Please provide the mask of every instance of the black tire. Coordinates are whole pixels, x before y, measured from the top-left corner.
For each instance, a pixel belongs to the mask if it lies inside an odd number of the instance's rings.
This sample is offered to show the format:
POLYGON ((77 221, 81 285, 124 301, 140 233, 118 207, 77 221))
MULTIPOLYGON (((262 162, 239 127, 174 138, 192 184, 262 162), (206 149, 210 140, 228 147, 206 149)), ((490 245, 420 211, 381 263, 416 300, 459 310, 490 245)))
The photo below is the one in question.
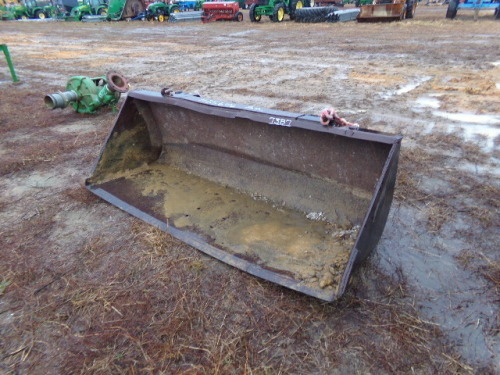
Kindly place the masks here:
POLYGON ((238 22, 242 22, 243 20, 243 13, 241 12, 237 12, 234 17, 234 20, 238 22))
POLYGON ((494 14, 494 18, 497 20, 499 20, 500 18, 500 6, 498 7, 497 7, 494 14))
POLYGON ((258 5, 256 4, 252 4, 249 9, 249 17, 251 22, 260 22, 261 20, 261 15, 256 15, 256 9, 258 5))
POLYGON ((355 3, 355 7, 360 7, 361 5, 361 0, 356 0, 355 3))
POLYGON ((412 19, 414 16, 413 7, 414 3, 413 0, 407 0, 406 5, 406 19, 412 19))
POLYGON ((331 14, 339 8, 333 7, 329 7, 315 7, 313 8, 309 7, 305 8, 297 9, 295 13, 295 21, 305 23, 317 23, 326 22, 331 14))
POLYGON ((450 2, 449 2, 446 14, 446 18, 450 19, 454 19, 456 17, 458 8, 458 0, 450 0, 450 2))
POLYGON ((297 6, 299 6, 298 10, 299 9, 303 9, 302 8, 307 6, 305 2, 302 0, 293 0, 291 3, 289 14, 290 15, 290 19, 293 20, 295 19, 295 13, 297 9, 297 6))
POLYGON ((271 20, 273 22, 282 22, 286 13, 286 12, 284 4, 280 3, 279 3, 277 4, 276 4, 273 10, 273 14, 271 20))
POLYGON ((46 18, 46 14, 41 10, 37 10, 35 13, 35 18, 38 19, 44 19, 46 18))

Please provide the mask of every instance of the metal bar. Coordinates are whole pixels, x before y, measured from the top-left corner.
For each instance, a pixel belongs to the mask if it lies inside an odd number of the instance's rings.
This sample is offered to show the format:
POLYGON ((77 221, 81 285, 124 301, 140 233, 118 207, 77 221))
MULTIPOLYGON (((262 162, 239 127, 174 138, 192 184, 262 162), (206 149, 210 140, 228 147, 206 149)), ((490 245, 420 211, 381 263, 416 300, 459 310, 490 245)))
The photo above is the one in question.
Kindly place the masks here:
POLYGON ((10 71, 13 82, 19 82, 19 80, 15 72, 15 70, 9 53, 8 48, 6 44, 1 44, 0 47, 0 49, 4 52, 10 71))
POLYGON ((201 21, 203 13, 202 11, 185 11, 187 12, 174 13, 170 15, 169 22, 178 22, 197 21, 201 21))

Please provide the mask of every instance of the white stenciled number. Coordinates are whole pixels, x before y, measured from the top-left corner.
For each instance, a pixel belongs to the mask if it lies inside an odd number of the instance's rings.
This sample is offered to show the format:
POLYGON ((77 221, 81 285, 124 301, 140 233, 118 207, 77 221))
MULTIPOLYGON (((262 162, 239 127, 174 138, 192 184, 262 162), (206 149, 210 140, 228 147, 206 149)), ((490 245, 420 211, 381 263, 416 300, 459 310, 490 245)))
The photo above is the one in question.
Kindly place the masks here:
POLYGON ((269 120, 269 124, 283 126, 290 127, 291 125, 291 121, 293 120, 288 119, 272 117, 270 117, 269 120))

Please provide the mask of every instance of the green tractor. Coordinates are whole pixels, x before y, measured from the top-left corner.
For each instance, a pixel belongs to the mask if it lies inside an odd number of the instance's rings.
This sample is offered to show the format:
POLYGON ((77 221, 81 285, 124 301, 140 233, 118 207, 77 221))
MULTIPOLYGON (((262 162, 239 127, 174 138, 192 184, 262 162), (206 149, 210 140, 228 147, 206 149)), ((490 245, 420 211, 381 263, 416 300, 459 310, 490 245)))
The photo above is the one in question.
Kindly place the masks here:
POLYGON ((162 22, 167 21, 172 13, 178 13, 181 11, 179 5, 175 4, 168 4, 161 2, 156 2, 149 4, 146 10, 146 20, 151 21, 158 20, 156 21, 162 22))
POLYGON ((96 15, 105 16, 107 15, 108 7, 106 3, 100 0, 78 0, 78 6, 72 8, 70 13, 67 19, 70 20, 81 21, 83 17, 87 16, 96 15))
POLYGON ((143 13, 145 13, 145 8, 144 4, 142 0, 109 0, 109 6, 107 18, 109 21, 130 20, 134 19, 139 16, 143 13))
POLYGON ((295 11, 298 9, 311 6, 310 0, 259 0, 258 2, 251 5, 249 9, 249 17, 252 22, 259 22, 263 16, 269 16, 270 20, 274 22, 283 22, 285 14, 289 15, 291 20, 295 19, 295 11))
POLYGON ((50 1, 23 0, 21 3, 10 8, 11 17, 15 19, 44 19, 48 17, 52 17, 56 12, 56 6, 50 1))

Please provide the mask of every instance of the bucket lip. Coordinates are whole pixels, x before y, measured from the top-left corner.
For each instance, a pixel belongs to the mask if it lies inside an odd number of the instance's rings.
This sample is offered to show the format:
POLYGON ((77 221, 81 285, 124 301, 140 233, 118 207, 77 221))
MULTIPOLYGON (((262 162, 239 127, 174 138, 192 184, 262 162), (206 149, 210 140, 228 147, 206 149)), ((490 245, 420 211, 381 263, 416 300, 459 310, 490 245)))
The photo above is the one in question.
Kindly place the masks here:
POLYGON ((200 96, 182 92, 175 92, 167 96, 162 96, 160 92, 155 92, 147 90, 133 90, 128 93, 128 97, 151 102, 170 104, 206 114, 230 118, 244 118, 274 126, 295 127, 357 139, 378 142, 388 144, 400 143, 404 136, 400 135, 389 134, 363 128, 357 129, 352 129, 348 127, 321 126, 319 116, 308 114, 303 114, 245 105, 228 102, 206 98, 200 96))

